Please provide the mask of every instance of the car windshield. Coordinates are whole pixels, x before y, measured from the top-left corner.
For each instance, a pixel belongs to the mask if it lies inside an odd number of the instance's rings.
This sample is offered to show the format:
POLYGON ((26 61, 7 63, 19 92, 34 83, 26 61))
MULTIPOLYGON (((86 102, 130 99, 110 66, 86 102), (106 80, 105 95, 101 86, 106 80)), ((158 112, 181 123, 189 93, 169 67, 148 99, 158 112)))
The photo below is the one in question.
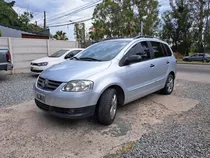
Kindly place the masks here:
POLYGON ((55 57, 53 58, 60 57, 65 54, 68 50, 60 50, 49 56, 50 57, 55 57))
POLYGON ((76 56, 76 59, 79 60, 96 61, 107 61, 111 60, 119 54, 119 52, 131 41, 103 41, 105 42, 100 42, 86 49, 76 56))

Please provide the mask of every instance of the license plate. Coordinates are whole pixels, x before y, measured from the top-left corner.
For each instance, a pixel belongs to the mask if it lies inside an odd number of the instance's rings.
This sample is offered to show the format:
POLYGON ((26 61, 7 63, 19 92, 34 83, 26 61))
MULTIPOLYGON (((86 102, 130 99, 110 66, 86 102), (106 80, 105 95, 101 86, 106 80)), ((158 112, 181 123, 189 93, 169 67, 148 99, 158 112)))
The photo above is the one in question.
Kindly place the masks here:
POLYGON ((36 93, 36 99, 44 103, 45 101, 45 95, 44 94, 36 93))

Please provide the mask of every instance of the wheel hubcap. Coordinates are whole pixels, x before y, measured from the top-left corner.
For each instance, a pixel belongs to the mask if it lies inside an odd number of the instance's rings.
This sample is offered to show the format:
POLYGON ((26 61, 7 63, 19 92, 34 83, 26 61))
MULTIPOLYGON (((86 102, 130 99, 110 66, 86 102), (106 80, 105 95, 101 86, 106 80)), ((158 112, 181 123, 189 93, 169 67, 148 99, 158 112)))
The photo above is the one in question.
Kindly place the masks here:
POLYGON ((167 85, 167 89, 169 93, 172 92, 174 84, 173 79, 172 77, 169 77, 167 85))
POLYGON ((114 119, 116 113, 117 107, 117 97, 115 93, 112 98, 111 104, 110 113, 111 119, 114 119))

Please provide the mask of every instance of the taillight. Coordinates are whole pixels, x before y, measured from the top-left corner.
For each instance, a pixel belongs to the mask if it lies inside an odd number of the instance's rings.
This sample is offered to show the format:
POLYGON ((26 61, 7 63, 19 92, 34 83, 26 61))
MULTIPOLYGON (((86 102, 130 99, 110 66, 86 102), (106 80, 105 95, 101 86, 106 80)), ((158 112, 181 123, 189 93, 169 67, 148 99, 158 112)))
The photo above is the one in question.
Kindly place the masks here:
POLYGON ((11 62, 11 56, 9 50, 6 54, 7 62, 11 62))

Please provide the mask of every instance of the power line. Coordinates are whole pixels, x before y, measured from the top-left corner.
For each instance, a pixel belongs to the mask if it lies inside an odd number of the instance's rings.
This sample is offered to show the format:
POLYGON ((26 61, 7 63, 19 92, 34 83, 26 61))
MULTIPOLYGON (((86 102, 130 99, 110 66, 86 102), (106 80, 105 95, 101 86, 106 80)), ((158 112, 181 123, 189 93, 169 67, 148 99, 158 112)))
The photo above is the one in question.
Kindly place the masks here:
POLYGON ((61 24, 53 25, 47 27, 57 27, 69 25, 75 24, 87 21, 92 19, 92 17, 84 19, 81 20, 78 20, 73 22, 61 24))
POLYGON ((84 5, 80 7, 74 9, 70 11, 63 13, 61 14, 63 15, 59 15, 55 17, 51 18, 50 17, 48 23, 53 22, 57 20, 65 17, 74 13, 80 12, 84 10, 88 9, 102 2, 102 0, 99 0, 91 4, 90 3, 86 5, 84 5))
MULTIPOLYGON (((61 25, 63 23, 65 24, 66 23, 77 21, 83 20, 84 18, 85 17, 81 18, 73 20, 73 19, 63 22, 61 23, 60 21, 61 25)), ((56 24, 48 24, 49 26, 52 25, 59 25, 59 23, 54 23, 56 24)), ((87 19, 91 18, 92 17, 88 17, 87 19)))

